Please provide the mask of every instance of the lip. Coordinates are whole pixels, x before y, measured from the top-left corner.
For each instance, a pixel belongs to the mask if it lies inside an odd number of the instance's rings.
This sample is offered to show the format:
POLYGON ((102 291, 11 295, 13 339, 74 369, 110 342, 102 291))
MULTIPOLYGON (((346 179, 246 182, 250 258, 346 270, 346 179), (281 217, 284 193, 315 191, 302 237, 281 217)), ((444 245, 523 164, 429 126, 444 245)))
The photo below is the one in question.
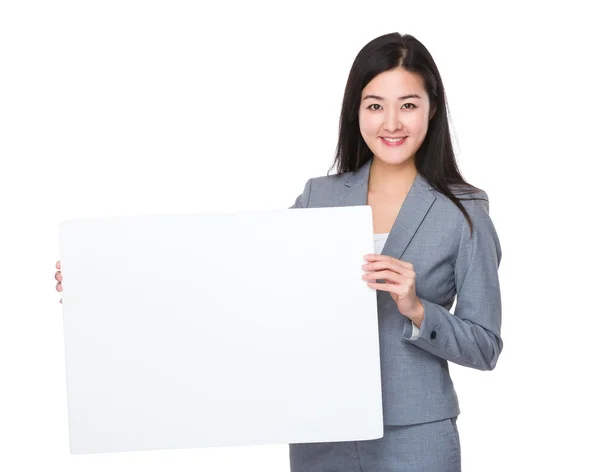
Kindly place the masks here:
POLYGON ((405 143, 408 137, 408 135, 401 140, 397 142, 392 143, 385 140, 384 137, 379 137, 383 143, 385 145, 389 147, 396 147, 400 146, 405 143))

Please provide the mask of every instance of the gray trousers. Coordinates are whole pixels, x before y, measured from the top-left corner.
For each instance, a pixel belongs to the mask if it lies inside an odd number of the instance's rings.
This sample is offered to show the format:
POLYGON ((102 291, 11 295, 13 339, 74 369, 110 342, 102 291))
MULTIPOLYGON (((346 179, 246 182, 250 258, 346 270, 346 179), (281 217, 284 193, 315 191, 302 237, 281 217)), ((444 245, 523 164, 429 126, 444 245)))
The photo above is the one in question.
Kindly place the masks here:
POLYGON ((456 423, 457 417, 432 422, 401 426, 385 425, 383 438, 373 440, 323 443, 295 443, 289 445, 290 472, 461 472, 461 458, 460 441, 456 423))

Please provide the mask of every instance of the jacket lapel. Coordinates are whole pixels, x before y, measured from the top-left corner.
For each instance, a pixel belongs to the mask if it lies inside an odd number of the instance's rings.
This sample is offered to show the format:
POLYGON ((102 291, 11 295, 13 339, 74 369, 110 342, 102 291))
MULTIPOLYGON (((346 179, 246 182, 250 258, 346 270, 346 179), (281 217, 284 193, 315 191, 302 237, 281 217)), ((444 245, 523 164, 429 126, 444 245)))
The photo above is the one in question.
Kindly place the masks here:
MULTIPOLYGON (((382 251, 382 255, 387 255, 401 259, 407 247, 436 198, 435 194, 430 190, 434 189, 421 174, 417 174, 396 218, 382 251)), ((338 206, 354 206, 367 205, 368 185, 372 158, 355 172, 347 174, 345 181, 338 196, 338 206)))

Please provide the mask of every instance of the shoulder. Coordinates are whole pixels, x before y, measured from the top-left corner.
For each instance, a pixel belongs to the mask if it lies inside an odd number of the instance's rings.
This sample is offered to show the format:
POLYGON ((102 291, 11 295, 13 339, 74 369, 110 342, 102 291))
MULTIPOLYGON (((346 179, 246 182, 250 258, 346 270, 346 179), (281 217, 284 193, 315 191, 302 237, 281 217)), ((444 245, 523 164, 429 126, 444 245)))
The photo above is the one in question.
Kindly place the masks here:
POLYGON ((349 173, 343 173, 345 174, 340 174, 316 176, 308 179, 305 184, 302 192, 297 198, 295 204, 290 208, 305 208, 309 206, 311 199, 320 201, 324 198, 338 193, 339 189, 345 186, 346 179, 349 173))
POLYGON ((353 172, 349 172, 347 173, 337 174, 316 176, 309 179, 309 181, 311 184, 312 188, 318 189, 323 188, 329 188, 339 186, 343 186, 348 178, 353 172))
MULTIPOLYGON (((485 190, 469 185, 450 185, 449 188, 452 195, 455 198, 461 203, 470 216, 475 217, 485 214, 489 214, 489 195, 485 190)), ((437 189, 431 190, 436 197, 436 204, 444 209, 458 214, 462 214, 461 210, 451 198, 437 189)))
POLYGON ((499 261, 502 256, 502 253, 499 238, 494 223, 490 214, 489 193, 481 188, 460 186, 451 188, 453 196, 457 198, 463 206, 471 221, 471 225, 469 225, 463 213, 453 201, 445 195, 436 191, 437 199, 445 205, 453 207, 452 210, 456 216, 460 218, 462 227, 461 236, 461 245, 473 252, 477 246, 480 251, 483 247, 487 247, 496 254, 499 261))

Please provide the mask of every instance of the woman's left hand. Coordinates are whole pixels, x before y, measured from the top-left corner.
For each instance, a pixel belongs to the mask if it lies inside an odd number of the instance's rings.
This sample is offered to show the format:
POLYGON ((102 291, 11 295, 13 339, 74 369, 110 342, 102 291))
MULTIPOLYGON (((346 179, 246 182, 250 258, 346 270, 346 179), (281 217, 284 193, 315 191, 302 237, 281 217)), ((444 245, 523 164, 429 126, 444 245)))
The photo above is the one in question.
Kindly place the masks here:
POLYGON ((424 315, 424 308, 420 300, 417 296, 415 283, 416 275, 413 264, 389 256, 374 254, 365 256, 367 263, 361 267, 368 272, 363 276, 363 280, 367 280, 370 287, 389 292, 393 299, 396 303, 401 314, 405 315, 420 328, 424 315), (376 283, 377 279, 383 279, 386 283, 376 283))

